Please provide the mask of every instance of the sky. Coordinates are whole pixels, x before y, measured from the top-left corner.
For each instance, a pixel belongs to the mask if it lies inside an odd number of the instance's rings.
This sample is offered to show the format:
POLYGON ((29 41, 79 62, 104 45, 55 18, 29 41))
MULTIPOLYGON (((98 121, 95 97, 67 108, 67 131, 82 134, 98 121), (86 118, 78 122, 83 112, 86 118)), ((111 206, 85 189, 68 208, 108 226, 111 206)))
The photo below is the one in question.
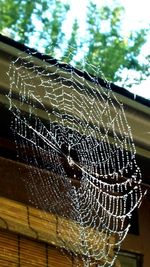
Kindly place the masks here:
MULTIPOLYGON (((115 0, 125 8, 125 14, 122 23, 123 23, 123 27, 124 35, 127 36, 130 31, 138 30, 140 28, 148 27, 148 24, 150 28, 150 11, 149 13, 150 7, 149 0, 115 0)), ((84 23, 83 22, 85 17, 87 0, 70 0, 67 2, 72 3, 72 10, 70 14, 70 20, 73 20, 74 16, 78 18, 80 22, 80 31, 84 33, 85 27, 84 23)), ((142 81, 140 85, 133 85, 129 90, 133 93, 144 97, 150 99, 150 77, 146 79, 148 80, 142 81)), ((143 58, 146 54, 150 53, 150 36, 148 36, 147 42, 144 46, 141 52, 142 52, 143 58)), ((112 0, 92 0, 99 6, 105 4, 111 5, 111 4, 116 1, 112 0)))

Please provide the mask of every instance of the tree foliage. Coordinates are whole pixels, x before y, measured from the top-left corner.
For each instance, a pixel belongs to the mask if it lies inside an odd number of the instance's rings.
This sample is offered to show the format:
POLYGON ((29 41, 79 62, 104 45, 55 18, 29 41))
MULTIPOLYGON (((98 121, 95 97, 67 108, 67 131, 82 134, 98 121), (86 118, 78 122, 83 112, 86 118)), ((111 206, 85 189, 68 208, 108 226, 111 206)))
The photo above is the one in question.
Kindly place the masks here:
POLYGON ((87 40, 89 44, 89 49, 87 54, 87 58, 89 62, 94 62, 95 66, 100 63, 101 68, 103 72, 109 80, 115 81, 121 81, 122 77, 121 72, 126 69, 132 70, 136 70, 140 75, 139 82, 144 76, 144 75, 148 75, 148 65, 144 65, 139 62, 138 57, 140 54, 142 46, 145 44, 146 40, 147 33, 147 29, 142 29, 137 32, 131 33, 126 39, 121 33, 121 18, 124 11, 123 7, 119 6, 114 7, 112 10, 107 6, 103 6, 100 10, 96 9, 96 4, 95 6, 91 1, 87 18, 88 31, 89 33, 89 39, 87 40), (105 25, 104 30, 101 26, 105 25), (145 70, 144 74, 142 78, 142 73, 145 70))
MULTIPOLYGON (((81 67, 83 52, 76 62, 74 59, 74 55, 79 53, 79 51, 83 49, 86 60, 97 68, 99 65, 106 78, 114 82, 120 81, 123 79, 123 72, 127 74, 124 74, 126 81, 126 85, 130 86, 128 74, 128 70, 133 70, 135 73, 134 82, 138 83, 149 75, 149 56, 145 59, 145 63, 141 63, 139 59, 141 49, 146 42, 147 34, 147 29, 142 29, 136 32, 129 34, 128 38, 124 37, 121 30, 121 23, 124 10, 122 6, 114 6, 113 8, 108 6, 103 6, 99 8, 90 0, 88 4, 86 20, 86 35, 79 37, 80 25, 77 19, 74 20, 71 31, 70 38, 66 37, 66 27, 64 30, 64 23, 65 23, 70 10, 70 6, 59 0, 39 0, 35 1, 25 0, 0 0, 0 4, 1 8, 0 13, 0 17, 1 21, 0 26, 0 31, 4 33, 4 29, 9 29, 10 32, 14 39, 37 49, 43 48, 43 52, 47 53, 57 58, 58 49, 62 50, 61 51, 64 62, 70 55, 70 60, 75 61, 76 67, 81 67)), ((68 19, 68 28, 70 27, 68 19)))

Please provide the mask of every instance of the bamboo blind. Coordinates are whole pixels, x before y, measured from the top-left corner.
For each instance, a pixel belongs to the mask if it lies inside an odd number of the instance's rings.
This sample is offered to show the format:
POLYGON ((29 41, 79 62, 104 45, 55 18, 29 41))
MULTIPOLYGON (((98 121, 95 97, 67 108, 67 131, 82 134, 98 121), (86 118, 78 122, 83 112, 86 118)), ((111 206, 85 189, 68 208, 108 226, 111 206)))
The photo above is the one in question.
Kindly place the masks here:
MULTIPOLYGON (((53 245, 60 248, 63 246, 62 237, 68 245, 70 250, 78 252, 78 243, 76 248, 74 244, 78 242, 70 242, 67 232, 68 228, 68 222, 66 219, 59 217, 59 218, 52 214, 44 212, 32 207, 27 206, 23 204, 6 198, 0 197, 0 228, 14 233, 10 234, 1 232, 0 239, 1 248, 0 261, 0 266, 18 266, 18 256, 19 258, 19 263, 21 267, 32 266, 69 267, 73 265, 74 260, 66 257, 57 250, 48 247, 53 245), (44 243, 48 245, 47 254, 48 252, 47 261, 46 258, 46 245, 43 245, 44 243), (34 239, 32 241, 22 236, 34 239), (9 262, 8 265, 3 262, 9 262), (49 265, 46 263, 49 262, 49 265)), ((79 240, 79 228, 75 222, 70 221, 69 225, 73 224, 74 229, 76 230, 71 240, 79 240)), ((113 246, 112 249, 109 253, 109 257, 113 257, 113 246)), ((114 236, 109 240, 112 244, 114 241, 114 236)), ((102 245, 100 244, 100 250, 102 245)), ((98 235, 102 233, 97 233, 98 235)))
POLYGON ((59 251, 43 242, 38 242, 34 240, 31 240, 20 235, 18 235, 14 233, 4 231, 0 231, 0 266, 3 267, 30 267, 28 266, 37 267, 73 267, 73 261, 71 257, 70 258, 65 256, 66 255, 59 251))

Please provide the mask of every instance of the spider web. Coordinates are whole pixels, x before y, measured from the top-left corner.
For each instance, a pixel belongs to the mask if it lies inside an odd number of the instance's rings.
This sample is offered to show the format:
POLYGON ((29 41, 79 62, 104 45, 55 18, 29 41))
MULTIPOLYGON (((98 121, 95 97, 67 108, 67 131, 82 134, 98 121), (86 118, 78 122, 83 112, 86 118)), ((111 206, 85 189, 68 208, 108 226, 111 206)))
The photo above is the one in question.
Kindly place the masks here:
POLYGON ((74 254, 82 256, 84 260, 84 266, 90 266, 96 261, 101 266, 109 266, 113 265, 121 244, 129 229, 132 212, 140 203, 142 198, 141 184, 141 174, 135 159, 135 149, 130 128, 126 119, 123 106, 112 92, 110 84, 104 79, 105 89, 100 84, 100 79, 97 78, 99 74, 93 66, 84 62, 84 71, 82 72, 72 66, 42 55, 38 59, 39 54, 28 50, 12 62, 9 69, 10 89, 8 96, 10 104, 10 109, 14 115, 12 126, 15 137, 19 159, 27 163, 30 173, 24 182, 30 194, 31 201, 39 208, 57 215, 62 228, 67 235, 61 235, 62 247, 74 254), (85 71, 87 67, 95 72, 95 76, 92 76, 85 71), (111 257, 110 253, 113 249, 117 252, 111 257), (71 248, 74 242, 74 249, 71 248))

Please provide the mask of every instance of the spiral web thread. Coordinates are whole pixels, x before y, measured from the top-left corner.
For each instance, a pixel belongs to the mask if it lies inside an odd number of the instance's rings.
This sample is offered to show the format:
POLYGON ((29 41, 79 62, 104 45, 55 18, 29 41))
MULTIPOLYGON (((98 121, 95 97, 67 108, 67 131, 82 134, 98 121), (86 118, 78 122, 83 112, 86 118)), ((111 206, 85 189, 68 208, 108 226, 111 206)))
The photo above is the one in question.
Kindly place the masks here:
MULTIPOLYGON (((83 258, 84 266, 91 266, 94 262, 98 262, 100 266, 109 266, 113 265, 121 244, 129 229, 132 212, 140 203, 142 198, 141 183, 141 174, 135 159, 135 149, 130 128, 126 119, 123 106, 116 98, 109 85, 105 80, 106 88, 102 88, 96 73, 93 77, 85 71, 81 72, 71 66, 41 55, 41 59, 36 58, 36 53, 27 51, 11 62, 8 75, 10 80, 10 91, 8 95, 11 110, 15 116, 12 126, 16 141, 19 158, 26 162, 30 170, 30 174, 25 181, 26 186, 30 193, 31 201, 39 208, 54 214, 58 216, 64 235, 61 235, 62 247, 74 254, 83 258), (115 255, 111 252, 115 250, 115 255)), ((91 67, 93 72, 94 66, 87 65, 91 67)), ((84 61, 86 71, 86 65, 84 61)))

